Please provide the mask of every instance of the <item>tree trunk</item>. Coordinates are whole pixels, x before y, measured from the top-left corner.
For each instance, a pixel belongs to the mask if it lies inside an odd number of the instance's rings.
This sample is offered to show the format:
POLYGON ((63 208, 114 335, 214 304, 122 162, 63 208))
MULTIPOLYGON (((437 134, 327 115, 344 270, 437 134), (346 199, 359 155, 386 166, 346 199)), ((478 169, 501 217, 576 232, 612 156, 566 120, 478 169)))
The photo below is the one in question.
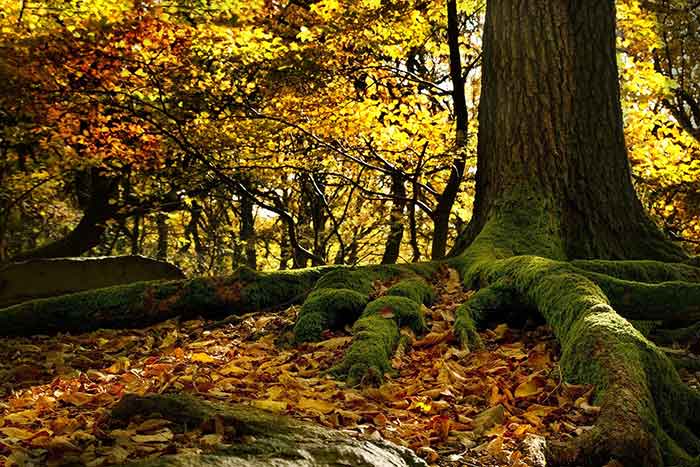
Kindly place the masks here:
POLYGON ((244 245, 243 249, 245 254, 245 264, 252 269, 257 269, 257 257, 256 255, 254 217, 253 208, 254 208, 253 201, 250 197, 242 195, 240 205, 241 214, 240 223, 240 241, 244 245))
POLYGON ((117 181, 100 173, 99 169, 93 169, 90 173, 88 181, 88 195, 85 200, 85 206, 82 218, 76 227, 67 235, 61 239, 27 252, 21 253, 11 259, 13 261, 22 261, 30 259, 80 256, 100 243, 106 228, 106 221, 113 217, 114 211, 109 202, 117 187, 117 181))
POLYGON ((390 230, 387 238, 381 264, 392 264, 396 263, 399 257, 400 250, 404 229, 403 221, 406 202, 406 190, 403 177, 398 172, 392 176, 391 194, 393 198, 392 201, 392 207, 390 217, 390 230))
POLYGON ((614 2, 610 0, 505 1, 491 0, 488 5, 484 36, 484 56, 474 217, 459 245, 462 249, 480 232, 496 209, 516 208, 528 212, 534 222, 541 223, 542 213, 546 213, 550 229, 562 241, 556 247, 558 257, 623 259, 642 258, 678 260, 684 257, 681 250, 665 240, 644 212, 632 185, 623 132, 615 50, 615 19, 614 2))
POLYGON ((163 261, 167 260, 168 252, 168 243, 169 227, 167 223, 168 217, 166 213, 160 212, 156 214, 157 234, 158 234, 156 258, 163 261))
POLYGON ((466 164, 467 155, 466 151, 468 130, 468 110, 464 91, 465 81, 463 74, 459 42, 459 35, 458 14, 456 0, 448 0, 447 5, 448 29, 447 34, 450 53, 450 75, 453 88, 452 96, 455 118, 455 156, 449 178, 445 187, 432 214, 434 226, 433 240, 431 247, 431 256, 432 260, 444 258, 447 250, 447 241, 450 228, 449 222, 452 209, 458 195, 466 164))

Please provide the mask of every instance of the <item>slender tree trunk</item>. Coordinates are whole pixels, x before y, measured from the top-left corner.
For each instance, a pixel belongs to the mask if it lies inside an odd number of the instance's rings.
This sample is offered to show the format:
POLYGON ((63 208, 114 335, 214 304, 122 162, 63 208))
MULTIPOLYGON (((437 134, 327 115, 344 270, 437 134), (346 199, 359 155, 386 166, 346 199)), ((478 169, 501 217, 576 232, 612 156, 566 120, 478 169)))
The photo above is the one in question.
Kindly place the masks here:
POLYGON ((453 88, 452 97, 455 116, 455 156, 449 178, 433 212, 434 231, 431 252, 432 259, 440 259, 445 256, 447 249, 447 241, 450 230, 450 215, 458 194, 465 168, 467 159, 468 109, 464 92, 465 80, 463 75, 459 43, 459 35, 458 14, 456 0, 448 0, 447 4, 448 22, 448 44, 450 52, 450 75, 453 88))
POLYGON ((167 260, 168 254, 168 245, 169 227, 167 223, 168 217, 166 213, 160 212, 156 214, 157 234, 158 234, 157 247, 157 251, 156 255, 157 259, 162 260, 167 260))
POLYGON ((256 245, 253 208, 254 208, 253 200, 247 196, 242 196, 240 204, 241 215, 240 224, 240 240, 243 244, 243 248, 245 255, 245 264, 252 269, 257 269, 256 245))
POLYGON ((392 177, 391 187, 392 205, 390 216, 390 229, 385 246, 385 249, 381 263, 384 264, 393 264, 397 262, 403 237, 404 228, 403 221, 406 204, 406 191, 404 179, 400 173, 395 173, 392 177))
POLYGON ((475 209, 473 218, 457 246, 457 251, 472 241, 496 210, 521 210, 525 225, 529 221, 543 224, 561 240, 557 255, 572 258, 650 258, 677 261, 685 256, 680 249, 666 240, 645 214, 632 185, 623 132, 615 50, 615 16, 613 0, 490 0, 485 25, 475 209))
POLYGON ((134 216, 133 221, 133 226, 130 232, 131 247, 130 249, 132 255, 136 255, 140 254, 140 248, 141 226, 141 216, 134 216))

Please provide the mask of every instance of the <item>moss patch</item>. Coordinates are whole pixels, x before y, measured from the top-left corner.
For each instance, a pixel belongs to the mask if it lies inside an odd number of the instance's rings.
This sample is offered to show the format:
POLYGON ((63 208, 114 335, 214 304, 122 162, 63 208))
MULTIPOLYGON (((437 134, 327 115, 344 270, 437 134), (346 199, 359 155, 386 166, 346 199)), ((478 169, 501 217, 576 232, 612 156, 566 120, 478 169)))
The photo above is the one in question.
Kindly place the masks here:
POLYGON ((347 375, 348 381, 351 385, 362 384, 380 384, 385 373, 390 370, 390 361, 399 339, 399 329, 394 319, 384 317, 378 314, 365 315, 353 325, 353 342, 343 361, 333 372, 347 375))
POLYGON ((341 364, 333 370, 336 374, 346 375, 349 384, 380 384, 385 373, 390 370, 390 360, 399 343, 401 327, 406 326, 419 334, 426 330, 421 301, 429 299, 433 290, 421 279, 409 279, 398 283, 406 282, 403 286, 392 287, 397 294, 380 297, 369 303, 353 327, 353 341, 341 364), (399 293, 408 292, 419 301, 415 301, 399 293))
POLYGON ((427 330, 421 306, 420 304, 408 298, 400 296, 388 296, 388 295, 376 299, 369 303, 362 314, 363 317, 376 315, 395 320, 397 326, 402 327, 406 326, 410 328, 418 334, 422 333, 427 330))
POLYGON ((294 329, 295 338, 297 342, 316 341, 321 339, 323 331, 327 329, 337 329, 353 322, 360 316, 368 301, 367 295, 348 289, 317 289, 309 295, 303 305, 294 329))
POLYGON ((367 295, 372 291, 372 279, 369 272, 344 268, 329 272, 321 277, 316 284, 315 289, 346 289, 355 291, 367 295))
POLYGON ((387 291, 387 295, 406 297, 417 303, 421 303, 427 306, 431 305, 435 299, 435 293, 432 287, 424 280, 420 278, 408 278, 400 281, 394 285, 387 291))

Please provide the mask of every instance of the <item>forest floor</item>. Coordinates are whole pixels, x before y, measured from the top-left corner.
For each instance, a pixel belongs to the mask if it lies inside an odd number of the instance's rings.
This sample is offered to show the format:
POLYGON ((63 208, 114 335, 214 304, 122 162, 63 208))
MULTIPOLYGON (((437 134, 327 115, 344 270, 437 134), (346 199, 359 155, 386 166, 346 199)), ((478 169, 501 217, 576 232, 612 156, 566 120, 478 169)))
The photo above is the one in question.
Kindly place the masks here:
MULTIPOLYGON (((110 408, 126 393, 146 394, 185 391, 204 399, 249 404, 362 436, 381 437, 416 450, 429 464, 444 466, 521 466, 537 464, 526 455, 534 434, 562 440, 576 436, 592 425, 599 410, 590 403, 592 388, 564 383, 557 363, 558 347, 548 328, 530 322, 518 330, 501 323, 481 333, 487 349, 470 353, 459 348, 451 333, 455 308, 468 297, 454 271, 444 270, 436 282, 437 301, 426 313, 431 330, 426 336, 411 336, 412 347, 399 350, 391 363, 395 371, 379 388, 352 388, 324 373, 339 361, 352 340, 348 331, 328 335, 325 341, 297 346, 289 344, 297 306, 281 312, 251 314, 236 322, 186 321, 171 320, 142 330, 104 330, 72 336, 0 339, 0 465, 119 465, 134 459, 173 453, 211 450, 226 442, 226 432, 212 428, 193 427, 188 431, 158 419, 143 419, 118 427, 109 417, 110 408)), ((385 285, 377 285, 379 295, 385 285)))

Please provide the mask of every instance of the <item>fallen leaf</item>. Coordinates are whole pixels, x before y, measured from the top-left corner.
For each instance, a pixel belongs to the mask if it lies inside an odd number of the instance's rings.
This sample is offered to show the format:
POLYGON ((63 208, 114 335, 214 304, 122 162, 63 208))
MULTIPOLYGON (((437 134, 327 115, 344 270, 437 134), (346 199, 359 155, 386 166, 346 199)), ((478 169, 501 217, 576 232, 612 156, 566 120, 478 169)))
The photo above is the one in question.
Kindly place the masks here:
POLYGON ((531 379, 520 384, 516 389, 514 393, 516 398, 524 398, 532 396, 539 394, 543 389, 537 385, 536 381, 531 379))
POLYGON ((335 405, 331 403, 321 400, 317 399, 305 398, 301 398, 296 406, 305 410, 314 410, 326 414, 331 412, 335 409, 335 405))
POLYGON ((207 363, 211 363, 216 361, 218 360, 205 353, 195 353, 191 355, 190 360, 193 362, 207 363))
POLYGON ((266 399, 268 400, 255 400, 251 401, 251 405, 257 408, 273 412, 281 412, 286 411, 288 403, 286 402, 272 400, 266 399))

